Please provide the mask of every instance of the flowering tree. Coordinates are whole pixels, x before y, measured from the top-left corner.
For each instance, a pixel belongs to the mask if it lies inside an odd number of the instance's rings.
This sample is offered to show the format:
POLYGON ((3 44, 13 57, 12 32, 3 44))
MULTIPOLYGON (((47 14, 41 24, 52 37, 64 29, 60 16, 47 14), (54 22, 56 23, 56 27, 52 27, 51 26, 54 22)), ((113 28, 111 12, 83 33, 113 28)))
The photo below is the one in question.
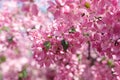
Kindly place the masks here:
POLYGON ((120 8, 118 0, 54 0, 56 1, 50 0, 46 0, 41 4, 45 5, 49 5, 46 13, 41 12, 39 9, 41 5, 34 0, 7 0, 5 1, 1 1, 0 20, 0 80, 120 80, 120 62, 119 64, 120 57, 119 53, 120 53, 120 8))

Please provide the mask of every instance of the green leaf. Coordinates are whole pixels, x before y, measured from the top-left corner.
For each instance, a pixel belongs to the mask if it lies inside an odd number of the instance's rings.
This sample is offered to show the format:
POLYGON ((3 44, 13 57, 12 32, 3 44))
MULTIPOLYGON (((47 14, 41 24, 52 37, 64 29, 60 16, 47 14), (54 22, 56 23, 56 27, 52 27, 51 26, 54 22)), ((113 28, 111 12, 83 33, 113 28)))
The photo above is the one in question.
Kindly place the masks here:
POLYGON ((101 61, 107 60, 106 59, 105 55, 104 57, 102 57, 101 61))
POLYGON ((27 70, 25 69, 23 69, 18 75, 19 80, 23 80, 22 79, 27 77, 27 70))
POLYGON ((82 60, 81 59, 81 55, 79 54, 77 54, 78 61, 82 60))
POLYGON ((73 26, 69 31, 69 33, 73 33, 77 31, 76 30, 73 26))
POLYGON ((4 26, 2 29, 2 30, 7 31, 9 31, 9 27, 4 26))
POLYGON ((4 56, 0 56, 0 64, 6 61, 6 57, 4 56))
POLYGON ((90 8, 90 3, 89 2, 85 2, 85 6, 86 8, 90 8))
POLYGON ((108 60, 107 63, 107 64, 110 68, 114 67, 114 62, 112 60, 108 60))
POLYGON ((45 41, 44 43, 44 47, 48 50, 51 46, 51 45, 50 41, 45 41))
POLYGON ((65 52, 68 48, 69 46, 69 43, 65 40, 63 39, 61 42, 61 44, 65 52))
POLYGON ((13 41, 14 36, 13 38, 13 36, 9 36, 7 39, 8 42, 12 43, 13 41))
POLYGON ((0 33, 3 31, 7 31, 8 32, 9 31, 9 27, 3 26, 4 27, 0 28, 0 33))

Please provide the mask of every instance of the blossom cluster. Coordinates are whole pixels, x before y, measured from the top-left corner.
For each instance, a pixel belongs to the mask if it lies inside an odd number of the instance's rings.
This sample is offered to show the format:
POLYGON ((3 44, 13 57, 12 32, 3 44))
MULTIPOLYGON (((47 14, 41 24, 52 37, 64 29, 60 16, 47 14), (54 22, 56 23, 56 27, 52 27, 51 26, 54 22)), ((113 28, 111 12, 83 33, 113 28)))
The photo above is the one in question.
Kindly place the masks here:
POLYGON ((30 31, 36 28, 36 29, 40 27, 41 24, 44 25, 48 24, 44 22, 46 21, 50 22, 47 20, 47 16, 40 11, 39 12, 39 8, 34 1, 32 3, 31 1, 33 0, 19 0, 21 1, 15 0, 7 0, 5 1, 1 1, 0 16, 1 17, 0 20, 0 80, 46 80, 45 74, 46 74, 44 69, 40 68, 39 66, 33 58, 33 54, 32 47, 33 43, 31 40, 31 36, 29 35, 29 31, 30 31), (44 19, 41 19, 42 18, 44 19))
POLYGON ((119 66, 119 47, 120 49, 119 42, 119 37, 120 31, 119 33, 120 22, 119 18, 120 14, 119 5, 117 0, 55 0, 55 2, 51 1, 47 2, 51 5, 48 7, 48 11, 50 11, 54 17, 54 20, 50 28, 45 31, 39 31, 41 32, 36 35, 41 39, 34 38, 34 42, 36 42, 33 47, 34 52, 35 50, 34 56, 35 60, 42 66, 49 66, 55 64, 57 67, 59 76, 55 76, 54 80, 98 80, 96 79, 103 80, 109 80, 107 79, 115 80, 119 80, 119 73, 120 72, 115 69, 119 66))
POLYGON ((0 10, 0 68, 0 80, 120 80, 120 62, 119 64, 120 57, 119 52, 120 54, 120 30, 119 32, 120 26, 120 8, 118 0, 53 0, 46 0, 38 3, 34 0, 7 0, 5 1, 1 1, 2 6, 0 10), (43 5, 49 4, 46 12, 42 12, 40 9, 41 5, 40 3, 43 5))

